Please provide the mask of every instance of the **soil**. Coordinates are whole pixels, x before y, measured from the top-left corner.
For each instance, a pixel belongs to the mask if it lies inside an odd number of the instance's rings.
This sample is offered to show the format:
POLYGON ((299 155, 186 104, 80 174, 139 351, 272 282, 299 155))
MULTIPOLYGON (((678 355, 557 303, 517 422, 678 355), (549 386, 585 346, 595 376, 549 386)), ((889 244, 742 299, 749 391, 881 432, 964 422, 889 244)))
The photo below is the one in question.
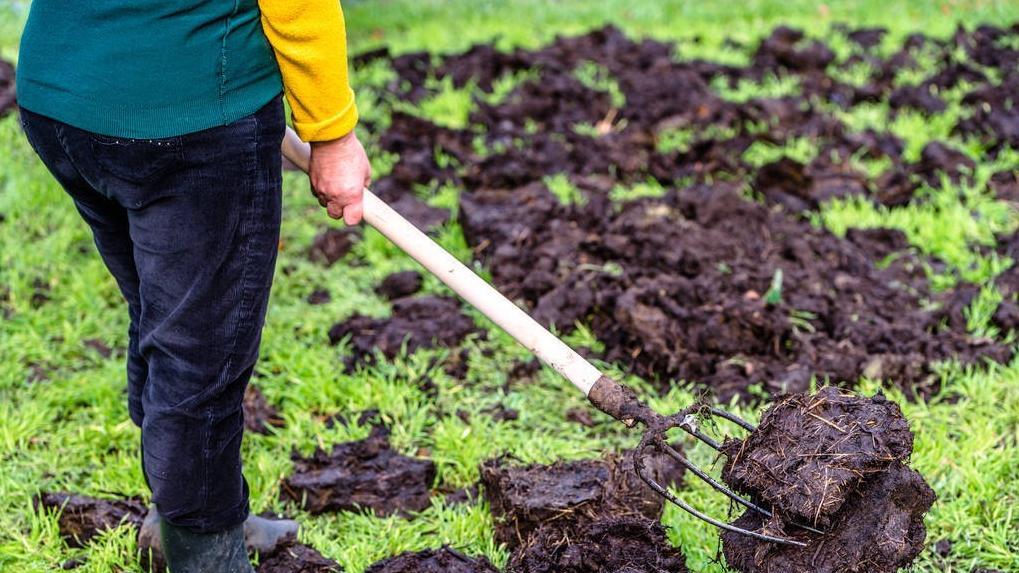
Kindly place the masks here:
POLYGON ((393 300, 409 296, 419 291, 423 282, 423 277, 419 272, 412 270, 395 272, 387 276, 380 284, 377 288, 376 292, 389 300, 393 300))
POLYGON ((82 341, 83 346, 97 353, 101 358, 106 359, 111 357, 114 351, 103 341, 97 338, 90 338, 82 341))
POLYGON ((933 295, 919 260, 904 246, 901 232, 886 230, 857 231, 842 239, 812 227, 807 221, 744 199, 732 185, 718 184, 668 192, 663 198, 638 200, 616 206, 594 198, 584 206, 561 206, 541 182, 514 190, 482 190, 463 194, 460 218, 468 241, 486 258, 496 284, 508 294, 529 304, 538 321, 569 331, 577 321, 587 322, 605 346, 605 360, 631 365, 635 373, 654 381, 684 380, 702 383, 725 401, 735 395, 747 396, 747 387, 758 384, 773 394, 806 390, 811 376, 849 386, 863 375, 892 382, 919 396, 929 396, 939 386, 930 364, 953 357, 967 364, 987 359, 1006 361, 1012 351, 1001 344, 968 336, 964 324, 943 326, 938 313, 925 307, 926 301, 949 299, 953 292, 933 295))
POLYGON ((316 236, 308 252, 308 258, 312 261, 329 267, 349 253, 353 246, 360 236, 360 232, 355 228, 327 228, 316 236))
MULTIPOLYGON (((621 455, 598 460, 585 460, 544 465, 512 466, 503 458, 488 461, 481 468, 481 481, 484 495, 496 520, 495 539, 512 549, 522 544, 542 525, 587 523, 597 518, 634 516, 655 520, 660 517, 665 502, 634 473, 632 451, 621 455)), ((669 458, 657 457, 649 466, 655 478, 661 483, 681 483, 683 470, 669 458)))
POLYGON ((52 511, 60 511, 58 522, 60 534, 70 547, 82 547, 102 532, 116 528, 123 524, 128 524, 139 529, 149 509, 141 501, 134 499, 102 499, 65 492, 42 492, 33 499, 33 504, 37 511, 42 507, 52 511))
POLYGON ((596 424, 591 414, 590 408, 571 408, 565 412, 565 419, 568 421, 579 424, 586 427, 594 427, 596 424))
POLYGON ((15 69, 12 63, 0 58, 0 118, 15 111, 17 107, 15 88, 15 69))
POLYGON ((369 437, 363 440, 334 445, 330 452, 318 449, 308 458, 294 454, 294 472, 281 484, 281 497, 298 504, 310 513, 315 514, 331 511, 358 511, 367 507, 380 517, 394 514, 405 515, 423 510, 430 506, 430 491, 436 476, 436 467, 432 461, 404 456, 391 449, 387 430, 381 426, 376 426, 369 437))
POLYGON ((256 569, 256 573, 335 573, 342 572, 343 568, 336 562, 321 555, 318 551, 311 547, 300 543, 293 543, 281 548, 269 555, 260 556, 259 564, 256 569))
POLYGON ((323 288, 317 288, 309 294, 306 300, 311 305, 321 305, 331 302, 331 295, 329 291, 323 288))
POLYGON ((443 547, 436 550, 429 550, 417 552, 407 552, 381 561, 369 567, 365 573, 498 573, 498 571, 485 557, 471 558, 449 547, 443 547))
POLYGON ((408 191, 453 183, 463 188, 458 216, 469 244, 492 272, 495 285, 532 309, 539 319, 568 333, 578 321, 587 323, 605 347, 603 359, 631 365, 634 373, 666 386, 677 380, 701 383, 722 399, 751 396, 747 388, 758 384, 773 395, 806 390, 811 376, 849 387, 863 375, 887 380, 922 398, 932 394, 940 384, 930 365, 951 358, 966 363, 1009 360, 1013 351, 1004 345, 968 336, 964 325, 943 325, 936 307, 955 293, 934 294, 922 266, 943 264, 919 259, 899 232, 887 230, 853 231, 844 239, 816 229, 802 216, 830 200, 856 196, 890 207, 926 200, 920 185, 969 179, 974 161, 948 142, 931 141, 914 162, 904 158, 904 143, 891 133, 873 130, 854 132, 825 108, 887 102, 897 112, 913 109, 934 114, 943 103, 938 94, 964 80, 972 84, 957 131, 996 149, 1015 139, 1016 113, 1007 90, 1017 79, 1008 40, 1017 30, 982 26, 942 41, 915 34, 885 58, 872 49, 885 32, 878 29, 840 29, 855 49, 841 62, 827 46, 795 29, 780 27, 754 47, 745 68, 675 58, 676 45, 652 40, 632 40, 612 26, 537 48, 503 53, 483 44, 443 58, 408 53, 392 61, 399 79, 385 89, 412 100, 429 95, 425 77, 449 78, 460 87, 472 81, 484 91, 508 74, 528 70, 535 74, 499 101, 476 101, 465 130, 444 127, 398 112, 379 144, 399 158, 391 173, 375 185, 390 199, 420 200, 408 191), (723 99, 713 86, 773 76, 794 76, 803 88, 795 95, 738 102, 723 99), (806 163, 783 157, 757 167, 742 156, 755 143, 782 145, 794 138, 809 138, 818 154, 806 163), (651 180, 669 191, 661 198, 620 202, 607 199, 612 188, 651 180), (626 100, 618 110, 610 94, 579 81, 575 69, 592 61, 626 100), (898 71, 914 68, 921 52, 939 63, 933 74, 915 86, 896 85, 898 71), (561 173, 578 191, 583 201, 563 205, 546 187, 546 176, 561 173), (875 70, 867 82, 856 87, 837 80, 839 73, 860 62, 875 70), (889 168, 873 178, 855 167, 849 157, 888 160, 889 168), (674 151, 662 151, 658 144, 677 128, 694 132, 692 140, 674 151), (1000 68, 1000 86, 959 55, 1000 68), (747 186, 764 205, 745 196, 747 186))
POLYGON ((509 408, 502 404, 497 404, 483 410, 482 413, 488 415, 493 421, 500 422, 508 422, 518 420, 520 415, 518 410, 509 408))
POLYGON ((243 409, 245 430, 260 434, 269 434, 271 427, 283 427, 285 423, 277 408, 269 404, 259 388, 253 384, 249 384, 245 391, 242 405, 243 409))
MULTIPOLYGON (((632 451, 621 456, 544 465, 510 466, 505 458, 488 461, 480 468, 484 495, 496 520, 496 540, 513 551, 508 572, 562 572, 573 573, 606 571, 649 572, 686 572, 685 559, 680 551, 670 546, 659 523, 664 503, 634 472, 632 451)), ((657 481, 668 484, 678 484, 682 479, 683 470, 669 458, 658 457, 651 460, 648 466, 657 481)))
POLYGON ((733 523, 739 527, 790 537, 809 544, 802 548, 761 542, 739 534, 724 531, 721 538, 728 565, 744 573, 785 572, 858 573, 893 572, 909 564, 923 548, 926 533, 922 519, 936 497, 921 475, 904 465, 912 451, 913 436, 897 405, 878 394, 870 398, 856 396, 831 386, 812 394, 789 395, 769 407, 756 430, 743 441, 729 440, 721 448, 727 459, 721 478, 736 490, 770 506, 775 513, 771 519, 749 510, 733 523), (828 532, 820 536, 797 527, 795 523, 809 524, 828 532))
POLYGON ((402 194, 394 198, 392 193, 384 194, 380 192, 380 197, 384 200, 395 210, 420 230, 428 232, 446 223, 451 218, 448 210, 430 206, 418 198, 408 194, 402 194))
POLYGON ((868 477, 848 496, 841 510, 833 516, 826 536, 818 536, 776 523, 765 524, 759 514, 748 511, 733 524, 753 531, 762 527, 773 532, 781 532, 807 544, 806 548, 791 547, 759 542, 751 538, 729 532, 722 533, 723 551, 729 566, 743 573, 893 573, 909 565, 923 549, 926 535, 923 517, 935 500, 935 494, 918 473, 895 461, 883 472, 868 477))
POLYGON ((829 524, 829 517, 840 509, 851 491, 869 475, 884 472, 893 461, 905 461, 912 451, 913 437, 898 405, 878 394, 867 400, 834 387, 826 387, 814 394, 796 394, 780 399, 767 410, 756 430, 745 440, 729 439, 721 448, 727 459, 722 472, 722 479, 739 491, 754 493, 786 518, 824 528, 829 524))
POLYGON ((567 537, 559 527, 542 526, 531 538, 527 546, 512 555, 506 573, 589 573, 612 572, 641 573, 684 573, 688 571, 683 553, 669 544, 663 526, 649 519, 626 517, 620 518, 608 517, 572 531, 567 537))
POLYGON ((444 501, 446 505, 452 505, 465 504, 469 505, 480 499, 479 486, 476 484, 471 486, 456 489, 447 493, 444 497, 444 501))
POLYGON ((376 351, 391 359, 405 350, 409 354, 419 349, 438 346, 455 347, 467 336, 479 332, 472 320, 462 313, 460 304, 456 299, 438 296, 404 297, 392 302, 392 317, 383 319, 369 317, 357 314, 333 326, 329 331, 330 342, 334 345, 349 338, 350 353, 346 357, 348 369, 353 369, 357 364, 374 361, 376 351))

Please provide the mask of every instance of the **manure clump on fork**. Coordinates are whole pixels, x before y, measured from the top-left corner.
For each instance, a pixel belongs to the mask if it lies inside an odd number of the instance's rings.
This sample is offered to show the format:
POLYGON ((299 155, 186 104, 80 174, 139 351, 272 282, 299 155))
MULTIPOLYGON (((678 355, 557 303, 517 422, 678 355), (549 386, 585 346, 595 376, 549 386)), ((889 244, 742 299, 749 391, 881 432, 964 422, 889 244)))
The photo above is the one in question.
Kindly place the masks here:
POLYGON ((923 548, 926 532, 922 520, 936 496, 920 474, 906 466, 913 447, 913 436, 898 406, 881 395, 865 398, 828 386, 813 394, 792 394, 775 403, 763 415, 760 425, 744 440, 730 439, 723 443, 720 451, 728 458, 721 474, 724 481, 759 504, 772 507, 771 517, 749 509, 732 524, 740 528, 797 540, 806 546, 768 543, 730 531, 722 531, 723 551, 729 566, 745 573, 809 572, 824 573, 891 573, 909 564, 923 548), (805 527, 821 529, 823 533, 814 532, 805 527))

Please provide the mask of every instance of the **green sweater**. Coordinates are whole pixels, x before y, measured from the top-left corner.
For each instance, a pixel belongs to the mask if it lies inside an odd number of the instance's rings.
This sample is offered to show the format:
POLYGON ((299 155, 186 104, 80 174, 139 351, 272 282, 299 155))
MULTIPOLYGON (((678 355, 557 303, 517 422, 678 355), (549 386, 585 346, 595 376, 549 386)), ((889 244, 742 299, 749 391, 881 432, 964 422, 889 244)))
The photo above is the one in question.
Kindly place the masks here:
POLYGON ((278 67, 261 26, 257 0, 34 0, 21 42, 17 79, 17 102, 25 108, 82 129, 106 135, 136 138, 157 138, 175 136, 227 124, 255 112, 283 90, 278 67))

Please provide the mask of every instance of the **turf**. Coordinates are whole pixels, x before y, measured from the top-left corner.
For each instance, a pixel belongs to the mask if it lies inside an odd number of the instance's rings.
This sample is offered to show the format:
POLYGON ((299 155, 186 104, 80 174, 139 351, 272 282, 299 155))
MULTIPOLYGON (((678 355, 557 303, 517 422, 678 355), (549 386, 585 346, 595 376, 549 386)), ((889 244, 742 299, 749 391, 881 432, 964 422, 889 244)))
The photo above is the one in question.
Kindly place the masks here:
MULTIPOLYGON (((48 571, 73 558, 86 558, 78 571, 137 571, 133 533, 124 528, 106 534, 86 549, 69 550, 58 535, 55 516, 33 511, 30 497, 41 489, 68 489, 94 495, 148 495, 137 461, 138 430, 127 420, 122 363, 127 329, 125 309, 92 244, 88 230, 28 147, 14 118, 0 122, 0 294, 12 314, 0 323, 0 571, 48 571), (108 359, 81 342, 96 338, 115 350, 108 359)), ((324 423, 332 413, 378 407, 392 428, 394 446, 406 453, 428 454, 438 465, 440 484, 453 487, 474 483, 479 462, 504 451, 528 461, 581 458, 634 442, 635 437, 607 423, 592 431, 562 420, 564 412, 585 402, 547 369, 525 391, 502 392, 508 366, 526 354, 472 310, 490 338, 467 342, 472 364, 466 381, 433 372, 440 398, 432 402, 416 386, 439 350, 422 351, 348 375, 342 369, 343 348, 326 346, 328 326, 356 312, 383 316, 389 307, 372 289, 388 273, 416 266, 372 230, 354 249, 365 265, 339 263, 327 269, 304 259, 305 248, 328 221, 297 174, 286 178, 286 207, 279 265, 256 380, 271 403, 279 405, 287 424, 266 436, 248 435, 243 448, 254 511, 288 509, 277 498, 279 480, 290 470, 290 453, 367 435, 367 430, 324 423), (521 412, 518 420, 499 424, 483 414, 460 418, 455 411, 478 412, 498 401, 521 412), (310 307, 304 298, 319 286, 331 291, 332 302, 310 307)), ((536 45, 558 34, 578 33, 613 20, 632 34, 680 40, 681 55, 739 62, 746 56, 723 45, 725 36, 751 42, 779 23, 801 26, 821 38, 833 22, 889 26, 888 48, 914 30, 945 37, 959 24, 1019 22, 1019 4, 1003 1, 836 1, 821 5, 801 0, 757 0, 738 4, 665 0, 542 1, 538 0, 349 0, 345 4, 354 52, 388 44, 397 52, 423 49, 438 52, 462 50, 473 42, 496 39, 499 46, 536 45)), ((1004 366, 963 368, 948 363, 939 369, 944 390, 928 403, 911 402, 894 393, 916 432, 914 463, 941 497, 927 519, 929 545, 914 569, 919 572, 1019 571, 1019 380, 1019 362, 1004 366), (948 558, 937 555, 932 545, 943 538, 953 542, 948 558)), ((825 205, 814 221, 840 234, 850 227, 893 226, 904 230, 917 249, 949 263, 932 276, 943 286, 965 277, 985 287, 968 314, 971 332, 996 335, 988 316, 999 296, 989 280, 1009 263, 974 248, 1017 226, 1016 212, 990 196, 983 185, 991 172, 1019 164, 1017 150, 1007 150, 992 162, 975 143, 964 148, 978 162, 975 184, 928 190, 930 202, 891 210, 852 200, 825 205)), ((484 506, 446 506, 439 499, 415 520, 347 514, 312 517, 298 512, 304 540, 356 573, 385 556, 447 544, 504 565, 508 553, 493 541, 491 516, 484 506)), ((670 539, 684 548, 692 571, 721 572, 716 531, 674 508, 665 513, 670 539)), ((906 112, 888 127, 907 141, 907 156, 947 133, 958 110, 949 96, 949 109, 930 121, 906 112)), ((448 125, 464 124, 472 94, 446 85, 439 95, 407 110, 448 125)), ((17 0, 0 7, 0 56, 16 59, 18 34, 29 3, 17 0)), ((704 484, 691 479, 682 497, 716 515, 726 515, 727 504, 704 484)), ((886 123, 886 110, 857 106, 842 119, 855 129, 886 123)), ((796 88, 776 80, 743 85, 725 94, 735 100, 796 88)), ((813 153, 808 142, 796 141, 782 148, 751 148, 754 161, 813 153)), ((359 104, 366 119, 384 125, 391 106, 364 90, 359 104)), ((440 241, 465 261, 470 254, 456 223, 443 227, 440 241)), ((354 85, 380 85, 389 75, 383 64, 355 72, 354 85)), ((678 409, 694 397, 685 390, 652 399, 663 412, 678 409)), ((616 199, 662 192, 650 184, 613 191, 616 199)), ((445 188, 429 200, 433 205, 455 208, 457 189, 445 188)), ((712 451, 694 446, 693 460, 709 466, 715 460, 712 451)), ((387 173, 393 157, 372 153, 376 173, 387 173)), ((586 329, 570 335, 577 345, 598 346, 586 329)), ((566 181, 553 186, 566 201, 578 197, 566 181)), ((426 292, 444 292, 437 280, 426 278, 426 292)), ((669 144, 681 147, 687 134, 677 133, 669 144)), ((598 70, 584 70, 587 81, 598 82, 598 70)), ((753 419, 759 411, 734 407, 753 419)), ((630 381, 653 396, 640 380, 630 381)))

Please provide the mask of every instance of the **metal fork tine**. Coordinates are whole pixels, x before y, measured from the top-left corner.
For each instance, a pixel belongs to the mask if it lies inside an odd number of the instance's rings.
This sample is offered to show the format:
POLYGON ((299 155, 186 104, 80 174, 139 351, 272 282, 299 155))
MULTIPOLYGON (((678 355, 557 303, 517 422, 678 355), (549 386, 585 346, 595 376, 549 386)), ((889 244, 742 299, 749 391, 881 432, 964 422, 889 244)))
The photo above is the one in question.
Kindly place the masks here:
POLYGON ((645 473, 645 469, 642 464, 638 464, 636 468, 639 477, 653 489, 668 500, 696 517, 716 527, 754 538, 763 541, 802 547, 806 547, 805 543, 789 539, 760 533, 737 527, 710 517, 698 511, 677 497, 645 473))
MULTIPOLYGON (((722 493, 734 501, 767 517, 772 517, 772 512, 761 507, 735 493, 729 488, 709 475, 687 459, 670 445, 661 440, 657 445, 663 451, 716 490, 722 493)), ((808 526, 797 523, 792 524, 817 534, 824 534, 824 532, 808 526)))
POLYGON ((730 421, 740 426, 751 433, 756 430, 756 426, 748 422, 742 418, 725 410, 715 407, 709 407, 708 410, 712 415, 718 416, 730 421))
POLYGON ((682 429, 699 440, 717 451, 721 451, 721 444, 709 436, 708 436, 693 426, 687 426, 685 423, 680 425, 682 429))

